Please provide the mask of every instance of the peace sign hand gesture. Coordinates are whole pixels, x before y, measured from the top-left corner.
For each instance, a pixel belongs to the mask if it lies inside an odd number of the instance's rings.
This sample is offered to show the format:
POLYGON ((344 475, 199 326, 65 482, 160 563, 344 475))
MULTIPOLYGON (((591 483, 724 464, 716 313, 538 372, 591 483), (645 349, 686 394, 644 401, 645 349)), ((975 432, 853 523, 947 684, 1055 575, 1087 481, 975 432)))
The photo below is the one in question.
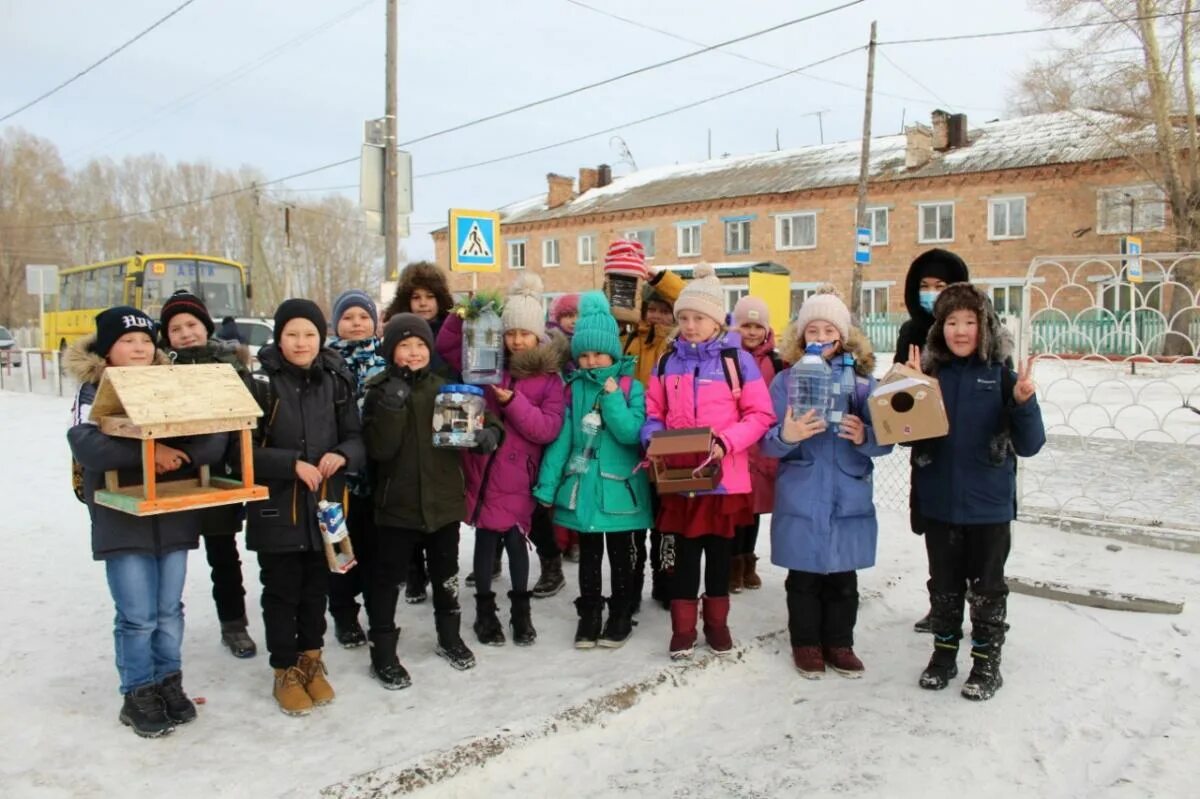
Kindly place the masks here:
POLYGON ((923 373, 921 365, 921 354, 920 347, 914 344, 909 346, 908 360, 905 364, 908 368, 912 369, 919 373, 923 373))
POLYGON ((1013 398, 1017 405, 1023 404, 1035 395, 1036 390, 1036 386, 1032 379, 1033 361, 1033 357, 1031 356, 1018 368, 1017 380, 1013 388, 1013 398))

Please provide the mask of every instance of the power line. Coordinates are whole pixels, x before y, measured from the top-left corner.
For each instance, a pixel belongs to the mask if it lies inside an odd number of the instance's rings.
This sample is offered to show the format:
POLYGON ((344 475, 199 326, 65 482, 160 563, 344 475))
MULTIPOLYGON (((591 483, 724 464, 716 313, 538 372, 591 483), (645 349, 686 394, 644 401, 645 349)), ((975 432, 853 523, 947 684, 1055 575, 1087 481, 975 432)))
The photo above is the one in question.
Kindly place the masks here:
POLYGON ((118 54, 157 28, 192 4, 196 0, 186 0, 182 4, 101 58, 73 76, 37 97, 0 118, 0 124, 44 100, 81 78, 118 54))
POLYGON ((1172 12, 1099 21, 1075 23, 1052 26, 985 33, 963 34, 886 41, 878 42, 878 46, 885 46, 967 40, 992 38, 1079 29, 1129 23, 1147 20, 1178 17, 1200 13, 1200 9, 1181 12, 1172 12))
POLYGON ((672 58, 632 70, 598 81, 547 97, 459 124, 400 143, 400 146, 408 146, 436 137, 468 128, 541 105, 581 93, 656 69, 683 61, 723 47, 752 39, 860 4, 865 0, 851 0, 840 5, 787 21, 754 32, 730 39, 672 58))
POLYGON ((913 75, 904 69, 891 58, 887 55, 885 51, 880 51, 880 55, 899 72, 928 94, 944 107, 950 109, 955 108, 952 104, 942 98, 930 88, 913 75))

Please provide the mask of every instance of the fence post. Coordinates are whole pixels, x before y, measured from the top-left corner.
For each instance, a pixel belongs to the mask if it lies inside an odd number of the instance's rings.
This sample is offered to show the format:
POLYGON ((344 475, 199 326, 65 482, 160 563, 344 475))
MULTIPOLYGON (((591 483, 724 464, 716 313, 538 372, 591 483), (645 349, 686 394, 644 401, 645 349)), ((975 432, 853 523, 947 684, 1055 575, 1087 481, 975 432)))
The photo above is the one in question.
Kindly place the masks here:
POLYGON ((62 373, 60 361, 61 352, 57 349, 52 351, 53 366, 53 370, 58 397, 63 397, 63 388, 62 373))
POLYGON ((26 384, 28 392, 32 394, 33 392, 33 381, 31 365, 28 360, 27 353, 22 362, 26 379, 26 384))

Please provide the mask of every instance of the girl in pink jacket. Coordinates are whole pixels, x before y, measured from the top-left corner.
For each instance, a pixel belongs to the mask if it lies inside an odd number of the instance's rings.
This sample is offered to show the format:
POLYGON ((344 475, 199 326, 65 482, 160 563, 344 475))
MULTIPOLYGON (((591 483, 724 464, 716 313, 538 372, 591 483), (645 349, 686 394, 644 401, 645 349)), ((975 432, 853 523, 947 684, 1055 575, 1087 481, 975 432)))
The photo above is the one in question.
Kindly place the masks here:
MULTIPOLYGON (((724 293, 711 265, 701 263, 696 270, 696 278, 684 288, 674 306, 679 336, 654 368, 647 392, 647 419, 641 434, 645 445, 657 431, 710 427, 715 439, 708 459, 721 462, 721 478, 716 490, 699 494, 663 494, 656 524, 664 534, 663 568, 673 567, 671 658, 689 658, 695 646, 701 556, 705 557, 705 593, 702 600, 705 640, 713 651, 724 654, 733 648, 728 626, 729 584, 733 538, 737 527, 753 521, 749 452, 775 421, 767 387, 753 358, 742 349, 739 334, 724 331, 724 293)), ((703 456, 691 462, 671 465, 698 467, 703 456)))

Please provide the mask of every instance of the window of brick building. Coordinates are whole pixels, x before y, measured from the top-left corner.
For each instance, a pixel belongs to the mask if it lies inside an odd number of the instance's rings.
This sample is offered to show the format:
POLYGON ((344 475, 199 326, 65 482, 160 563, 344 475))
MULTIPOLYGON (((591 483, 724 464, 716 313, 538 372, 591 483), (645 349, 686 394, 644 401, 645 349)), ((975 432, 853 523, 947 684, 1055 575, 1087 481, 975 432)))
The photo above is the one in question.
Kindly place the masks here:
POLYGON ((723 220, 725 225, 725 253, 730 254, 748 253, 750 249, 750 231, 751 217, 737 217, 723 220))
POLYGON ((954 241, 954 223, 955 207, 953 202, 918 204, 919 217, 918 236, 919 243, 927 243, 950 242, 954 241))
POLYGON ((646 258, 651 258, 655 257, 655 231, 652 229, 639 229, 625 232, 623 237, 627 240, 637 240, 642 244, 644 249, 646 258))
POLYGON ((520 240, 510 240, 508 243, 508 264, 510 269, 524 269, 526 265, 526 241, 522 239, 520 240))
POLYGON ((988 288, 995 310, 999 316, 1020 316, 1022 308, 1023 290, 1022 282, 1017 281, 1010 283, 993 283, 988 288))
POLYGON ((556 267, 560 265, 559 241, 556 239, 548 239, 543 241, 543 267, 556 267))
POLYGON ((989 199, 989 240, 1025 238, 1026 234, 1026 198, 1022 197, 1008 197, 989 199))
POLYGON ((810 296, 815 293, 820 284, 815 282, 802 283, 794 282, 791 284, 790 301, 790 317, 794 318, 805 300, 810 296))
POLYGON ((579 237, 577 242, 578 264, 593 264, 596 262, 595 251, 595 235, 585 235, 579 237))
POLYGON ((885 207, 867 208, 868 226, 871 230, 871 246, 885 246, 889 244, 889 209, 885 207))
POLYGON ((701 255, 702 247, 701 239, 702 221, 677 223, 677 252, 679 257, 689 257, 701 255))
POLYGON ((817 247, 817 227, 816 214, 811 212, 804 213, 786 214, 776 216, 776 250, 784 250, 811 249, 817 247))
POLYGON ((1097 234, 1112 234, 1164 230, 1166 221, 1167 199, 1165 194, 1157 185, 1144 184, 1101 189, 1097 190, 1097 234))
POLYGON ((723 290, 725 299, 725 309, 727 313, 731 313, 739 300, 743 297, 749 295, 749 287, 746 283, 741 285, 723 286, 723 290))
POLYGON ((887 314, 889 310, 889 289, 892 284, 890 282, 875 281, 871 282, 863 282, 861 290, 861 302, 860 315, 865 316, 882 316, 887 314))

